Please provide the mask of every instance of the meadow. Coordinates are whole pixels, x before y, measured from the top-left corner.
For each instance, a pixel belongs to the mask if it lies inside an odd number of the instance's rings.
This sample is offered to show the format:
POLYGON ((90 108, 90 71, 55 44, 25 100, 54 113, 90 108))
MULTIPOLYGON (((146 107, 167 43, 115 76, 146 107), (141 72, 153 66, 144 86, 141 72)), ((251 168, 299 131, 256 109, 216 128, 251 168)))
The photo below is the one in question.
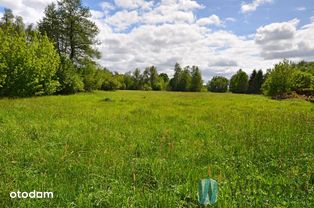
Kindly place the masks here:
POLYGON ((197 195, 199 179, 206 178, 210 167, 211 177, 219 182, 219 191, 218 202, 211 207, 314 207, 314 107, 312 103, 296 99, 279 101, 256 95, 162 92, 128 91, 104 92, 97 91, 93 93, 84 93, 68 96, 54 96, 14 99, 0 99, 0 207, 182 207, 198 207, 197 195), (54 199, 10 199, 9 192, 18 191, 53 191, 54 199))

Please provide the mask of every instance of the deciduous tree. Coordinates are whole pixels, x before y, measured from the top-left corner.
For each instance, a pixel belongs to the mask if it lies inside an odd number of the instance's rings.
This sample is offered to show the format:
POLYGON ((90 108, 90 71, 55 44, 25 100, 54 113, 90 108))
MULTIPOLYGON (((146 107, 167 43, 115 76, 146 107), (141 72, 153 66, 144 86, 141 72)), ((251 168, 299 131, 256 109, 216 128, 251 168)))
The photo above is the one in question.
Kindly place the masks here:
POLYGON ((286 61, 280 62, 281 63, 275 65, 274 69, 270 71, 265 82, 262 87, 263 92, 265 95, 272 96, 282 95, 291 91, 292 73, 293 75, 294 70, 292 66, 289 62, 290 61, 284 60, 286 61))
POLYGON ((227 78, 220 76, 216 76, 211 79, 211 80, 208 84, 208 90, 212 92, 227 92, 228 88, 228 84, 229 82, 227 78))
POLYGON ((231 77, 230 82, 230 91, 234 93, 246 93, 248 88, 248 76, 245 72, 240 69, 236 74, 231 77))

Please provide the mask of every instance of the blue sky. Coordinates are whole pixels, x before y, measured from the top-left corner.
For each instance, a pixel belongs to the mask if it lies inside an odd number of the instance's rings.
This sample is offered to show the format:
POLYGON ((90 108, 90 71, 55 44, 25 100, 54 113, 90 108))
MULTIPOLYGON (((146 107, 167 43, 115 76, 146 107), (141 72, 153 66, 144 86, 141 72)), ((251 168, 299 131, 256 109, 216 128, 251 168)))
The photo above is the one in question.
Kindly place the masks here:
MULTIPOLYGON (((249 3, 253 1, 251 0, 205 0, 197 0, 197 2, 205 6, 205 9, 195 10, 195 15, 199 18, 206 17, 210 14, 215 14, 223 19, 228 18, 233 18, 237 20, 237 22, 229 23, 226 28, 232 31, 238 35, 245 35, 255 33, 257 28, 262 25, 266 25, 275 22, 282 22, 290 20, 296 17, 300 20, 300 25, 304 25, 310 23, 310 17, 314 15, 314 4, 313 0, 273 0, 271 3, 263 4, 257 8, 254 12, 242 13, 241 10, 241 3, 249 3)), ((99 0, 87 0, 83 3, 91 8, 96 10, 100 10, 100 4, 105 1, 99 0)), ((108 2, 114 5, 114 0, 108 0, 108 2)), ((160 2, 159 0, 154 2, 160 2)), ((116 10, 111 11, 115 12, 116 10)))
MULTIPOLYGON (((134 0, 83 0, 83 4, 91 8, 92 19, 100 29, 99 39, 101 44, 96 47, 103 53, 99 63, 115 71, 124 72, 132 70, 137 67, 142 69, 146 66, 155 65, 162 71, 171 74, 175 61, 185 65, 199 65, 206 80, 215 75, 229 76, 240 68, 248 72, 256 68, 266 69, 272 67, 276 63, 285 58, 297 61, 302 60, 314 60, 314 5, 313 0, 217 0, 160 0, 156 1, 134 0)), ((22 16, 26 23, 35 23, 42 17, 44 8, 50 3, 57 0, 0 0, 0 17, 4 7, 11 8, 15 14, 22 16)))

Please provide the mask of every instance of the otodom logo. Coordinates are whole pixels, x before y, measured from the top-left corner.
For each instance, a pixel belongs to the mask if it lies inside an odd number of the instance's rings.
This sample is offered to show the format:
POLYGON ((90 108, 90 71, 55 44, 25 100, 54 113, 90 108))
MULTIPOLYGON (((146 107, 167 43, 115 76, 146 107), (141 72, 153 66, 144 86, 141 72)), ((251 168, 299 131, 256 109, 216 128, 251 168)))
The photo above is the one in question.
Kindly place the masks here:
POLYGON ((10 197, 11 199, 20 198, 26 199, 27 198, 53 198, 53 192, 45 192, 35 191, 36 190, 29 192, 23 192, 19 191, 15 192, 10 192, 10 197))

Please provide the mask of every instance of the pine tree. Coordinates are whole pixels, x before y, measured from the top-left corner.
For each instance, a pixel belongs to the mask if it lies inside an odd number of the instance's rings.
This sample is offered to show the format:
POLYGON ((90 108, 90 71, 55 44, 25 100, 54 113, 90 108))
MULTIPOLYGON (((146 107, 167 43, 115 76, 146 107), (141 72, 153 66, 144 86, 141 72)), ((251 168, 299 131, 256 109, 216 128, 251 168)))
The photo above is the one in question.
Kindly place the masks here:
POLYGON ((39 23, 39 29, 43 34, 46 33, 50 39, 54 41, 59 53, 67 55, 70 59, 75 62, 79 62, 87 58, 91 59, 95 57, 99 57, 99 52, 93 47, 97 42, 96 37, 99 31, 95 23, 90 20, 91 14, 88 8, 83 6, 81 0, 60 0, 56 5, 52 3, 46 8, 45 13, 45 17, 39 23))
POLYGON ((256 82, 255 87, 256 85, 255 92, 256 94, 260 94, 262 93, 262 89, 261 89, 264 82, 264 77, 262 69, 261 71, 260 69, 257 73, 255 80, 255 84, 256 82))
POLYGON ((260 70, 258 72, 255 70, 254 70, 251 75, 249 80, 248 93, 251 94, 259 94, 261 93, 261 89, 263 82, 264 78, 263 77, 263 72, 264 71, 260 70))
POLYGON ((57 10, 57 7, 55 3, 51 3, 53 4, 48 5, 45 10, 45 15, 43 19, 39 22, 38 26, 39 30, 42 34, 46 34, 55 44, 55 45, 60 55, 63 51, 63 53, 66 53, 64 43, 65 45, 65 41, 63 38, 62 34, 64 29, 62 25, 61 14, 60 16, 60 11, 57 10))
POLYGON ((256 94, 256 81, 257 71, 254 69, 250 77, 248 84, 248 91, 246 91, 250 94, 256 94))

